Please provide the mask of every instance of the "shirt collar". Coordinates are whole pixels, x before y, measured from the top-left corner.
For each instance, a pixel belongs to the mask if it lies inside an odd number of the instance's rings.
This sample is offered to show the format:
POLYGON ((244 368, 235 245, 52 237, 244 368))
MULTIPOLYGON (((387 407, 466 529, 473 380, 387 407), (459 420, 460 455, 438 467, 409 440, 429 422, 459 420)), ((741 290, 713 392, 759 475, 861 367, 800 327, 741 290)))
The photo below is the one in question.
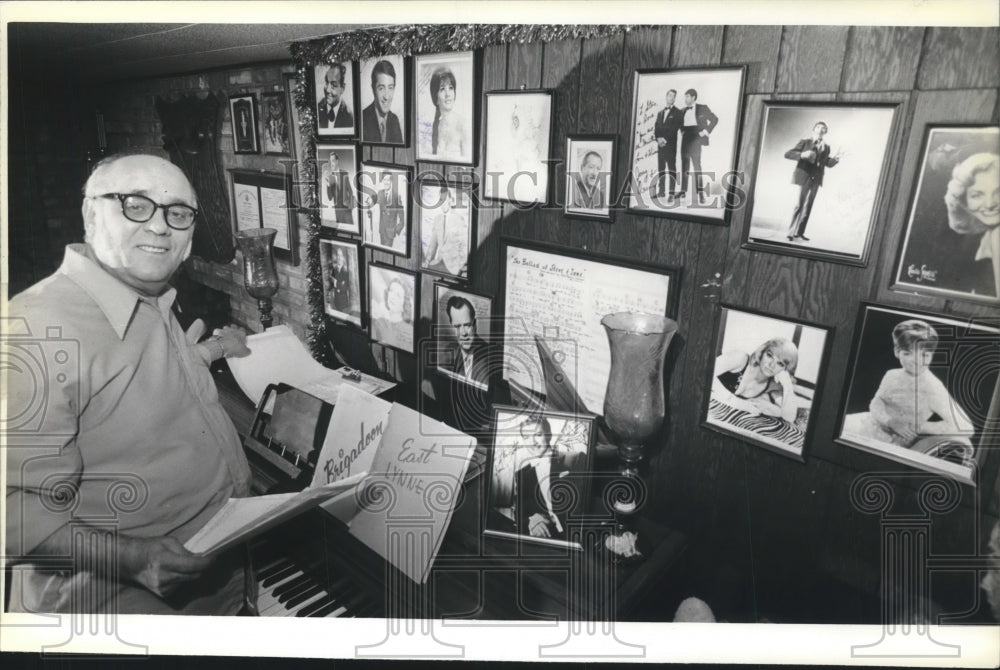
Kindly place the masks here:
POLYGON ((95 260, 91 248, 85 244, 67 244, 63 263, 59 271, 70 279, 88 293, 98 306, 119 338, 123 340, 139 301, 144 300, 160 311, 167 318, 176 295, 176 289, 171 287, 161 295, 155 298, 142 296, 136 291, 105 271, 95 260))

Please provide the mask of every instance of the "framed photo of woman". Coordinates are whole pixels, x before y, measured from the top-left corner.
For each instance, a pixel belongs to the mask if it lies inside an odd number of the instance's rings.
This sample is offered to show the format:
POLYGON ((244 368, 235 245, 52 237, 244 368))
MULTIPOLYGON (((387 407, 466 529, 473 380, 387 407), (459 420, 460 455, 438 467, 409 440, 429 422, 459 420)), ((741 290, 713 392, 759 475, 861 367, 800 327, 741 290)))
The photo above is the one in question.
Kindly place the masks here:
POLYGON ((996 304, 1000 303, 1000 130, 995 126, 947 126, 929 126, 925 132, 919 175, 912 196, 909 215, 897 262, 893 290, 996 304))
POLYGON ((525 205, 547 203, 549 195, 551 145, 553 110, 553 94, 551 90, 524 90, 520 91, 493 91, 486 93, 486 124, 485 175, 482 194, 488 199, 525 205))
POLYGON ((451 164, 474 165, 476 160, 477 83, 475 79, 475 55, 472 51, 432 54, 419 54, 414 57, 416 128, 416 160, 451 164))
POLYGON ((723 224, 728 222, 731 200, 735 197, 737 154, 746 66, 636 71, 633 90, 628 209, 637 213, 710 223, 723 224))
POLYGON ((357 136, 356 99, 355 74, 354 63, 349 61, 327 65, 319 65, 313 68, 317 133, 318 137, 352 138, 357 136))
POLYGON ((320 225, 345 233, 360 234, 358 199, 355 187, 358 169, 357 150, 355 144, 316 144, 316 153, 318 187, 317 192, 320 207, 320 225))
POLYGON ((362 162, 358 178, 362 234, 364 246, 408 257, 410 246, 410 186, 412 179, 412 167, 369 162, 362 162))
POLYGON ((491 454, 488 500, 484 524, 485 534, 518 541, 581 549, 579 538, 573 535, 571 522, 585 512, 590 476, 589 470, 595 437, 594 416, 549 411, 530 413, 520 407, 494 407, 494 442, 491 454))
POLYGON ((362 327, 362 319, 363 299, 361 291, 359 244, 337 239, 320 239, 320 254, 323 282, 324 306, 326 314, 335 319, 362 327))
POLYGON ((371 327, 371 341, 412 354, 415 350, 415 328, 417 303, 417 274, 378 264, 368 264, 368 291, 369 305, 368 310, 371 327))
POLYGON ((360 62, 359 95, 361 108, 361 142, 367 144, 391 146, 407 146, 409 142, 409 106, 408 101, 409 85, 405 58, 400 55, 389 55, 364 59, 360 62))
POLYGON ((710 379, 710 392, 706 398, 704 426, 804 462, 804 452, 814 424, 812 408, 819 406, 819 396, 832 336, 832 328, 722 305, 719 310, 715 340, 715 356, 710 379))
POLYGON ((475 237, 475 211, 473 200, 472 184, 468 182, 446 182, 436 177, 425 177, 419 181, 419 198, 417 202, 420 244, 420 270, 461 281, 467 280, 469 275, 469 263, 475 237))
POLYGON ((871 304, 861 304, 837 438, 837 442, 972 485, 984 458, 982 439, 990 429, 990 409, 1000 372, 1000 328, 994 323, 978 322, 871 304))
POLYGON ((257 123, 257 111, 256 94, 242 94, 229 97, 230 114, 235 154, 256 154, 260 153, 257 123))
POLYGON ((851 103, 765 102, 759 150, 749 199, 750 221, 744 232, 744 247, 754 249, 861 266, 866 265, 888 173, 897 105, 893 103, 851 103))
POLYGON ((492 298, 436 281, 434 285, 434 339, 436 370, 444 376, 473 386, 481 390, 488 390, 490 376, 502 374, 502 352, 498 352, 493 338, 500 330, 495 330, 492 321, 492 298))
POLYGON ((612 222, 614 213, 611 203, 616 197, 613 171, 617 158, 617 135, 569 135, 566 139, 566 164, 564 204, 564 214, 568 217, 589 219, 612 222))

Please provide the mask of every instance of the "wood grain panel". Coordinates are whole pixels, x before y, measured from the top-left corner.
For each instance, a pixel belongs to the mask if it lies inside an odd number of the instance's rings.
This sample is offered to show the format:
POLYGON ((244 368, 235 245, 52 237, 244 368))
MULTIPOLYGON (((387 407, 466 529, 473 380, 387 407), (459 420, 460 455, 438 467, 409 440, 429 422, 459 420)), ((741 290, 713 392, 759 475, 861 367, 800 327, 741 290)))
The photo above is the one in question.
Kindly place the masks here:
POLYGON ((539 88, 541 84, 541 71, 543 47, 542 43, 536 42, 532 43, 513 43, 508 46, 508 65, 506 83, 506 90, 516 90, 524 88, 530 89, 539 88))
POLYGON ((550 205, 535 215, 535 239, 549 243, 568 244, 573 222, 563 219, 562 208, 565 195, 565 155, 566 135, 578 132, 578 119, 581 112, 579 102, 582 40, 563 40, 546 44, 543 53, 544 69, 542 75, 542 87, 554 90, 554 112, 552 145, 552 158, 556 161, 552 176, 550 205))
POLYGON ((784 28, 779 56, 776 87, 776 91, 793 92, 812 92, 835 91, 839 88, 849 28, 845 26, 789 26, 784 28))
MULTIPOLYGON (((481 200, 482 189, 481 186, 476 196, 480 199, 477 214, 477 228, 478 246, 473 263, 474 275, 470 279, 474 289, 495 296, 499 286, 499 277, 502 270, 499 257, 499 245, 500 227, 498 223, 502 210, 497 204, 481 200)), ((507 48, 503 45, 484 47, 482 59, 482 91, 503 87, 506 79, 507 48)), ((483 184, 483 161, 485 145, 485 131, 482 123, 480 123, 481 142, 479 155, 481 159, 475 169, 478 182, 483 184)))
POLYGON ((810 265, 813 261, 806 259, 765 252, 754 252, 752 260, 752 279, 748 281, 745 299, 745 306, 781 316, 797 316, 801 308, 810 265))
POLYGON ((1000 86, 1000 28, 961 28, 933 27, 929 31, 917 80, 919 90, 994 87, 1000 86))
POLYGON ((887 27, 861 26, 851 28, 845 59, 843 89, 847 91, 874 91, 907 90, 913 88, 916 76, 925 29, 910 27, 887 27))
MULTIPOLYGON (((922 145, 926 128, 928 124, 989 122, 993 118, 993 112, 998 98, 996 89, 946 91, 917 91, 912 94, 912 122, 905 140, 905 147, 897 164, 897 176, 895 194, 889 214, 885 219, 886 229, 879 252, 881 264, 873 291, 878 301, 901 302, 909 306, 936 311, 944 311, 946 302, 943 298, 890 291, 888 287, 893 283, 896 257, 909 215, 909 200, 918 177, 922 145)), ((972 304, 953 300, 951 306, 958 314, 971 314, 972 304)))
POLYGON ((745 193, 742 205, 732 209, 729 230, 727 261, 726 267, 721 278, 722 287, 721 296, 722 301, 740 305, 744 300, 751 254, 740 248, 745 228, 749 225, 750 209, 749 197, 753 187, 753 178, 761 134, 761 125, 763 114, 763 101, 769 96, 763 95, 748 95, 745 99, 737 167, 738 172, 742 175, 742 188, 745 193))
MULTIPOLYGON (((617 131, 619 142, 619 156, 615 170, 616 194, 625 192, 631 161, 631 128, 634 103, 633 99, 634 73, 636 69, 666 68, 669 64, 672 30, 668 27, 654 28, 641 28, 626 33, 623 49, 621 104, 618 120, 617 131)), ((652 250, 651 238, 657 222, 653 217, 626 214, 623 210, 628 198, 622 197, 620 201, 622 208, 616 211, 616 218, 612 228, 609 249, 613 254, 632 255, 642 260, 651 260, 652 250)))
POLYGON ((722 63, 736 65, 746 64, 748 68, 745 92, 750 93, 768 93, 774 90, 782 30, 781 26, 727 26, 725 30, 722 63))
MULTIPOLYGON (((622 74, 624 39, 623 33, 607 37, 584 41, 579 71, 581 82, 586 82, 586 87, 581 86, 578 105, 579 115, 577 122, 578 132, 586 134, 613 134, 617 129, 618 116, 626 105, 621 103, 622 74), (602 91, 607 95, 594 94, 602 91)), ((610 236, 610 227, 604 222, 575 220, 571 226, 570 240, 573 247, 603 253, 608 251, 610 236)), ((569 166, 576 171, 579 166, 569 166)))
POLYGON ((671 63, 673 67, 707 66, 719 64, 722 56, 723 26, 676 26, 673 38, 671 63))

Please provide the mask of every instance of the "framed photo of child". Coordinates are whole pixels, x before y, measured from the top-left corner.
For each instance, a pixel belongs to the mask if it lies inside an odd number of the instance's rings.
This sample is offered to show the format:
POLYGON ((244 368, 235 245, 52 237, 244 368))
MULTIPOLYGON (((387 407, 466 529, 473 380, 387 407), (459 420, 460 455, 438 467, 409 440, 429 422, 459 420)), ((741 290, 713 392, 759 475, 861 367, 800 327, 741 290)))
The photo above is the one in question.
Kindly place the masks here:
POLYGON ((848 384, 838 429, 838 442, 973 485, 983 457, 979 443, 989 424, 988 416, 1000 369, 1000 330, 994 325, 869 304, 861 304, 848 384))
POLYGON ((715 341, 715 355, 706 402, 704 425, 709 428, 802 461, 814 421, 813 407, 817 407, 832 334, 830 328, 800 321, 722 305, 719 312, 715 341))
POLYGON ((594 416, 548 411, 532 413, 523 408, 494 406, 494 445, 491 454, 488 504, 485 516, 484 531, 486 535, 545 545, 581 549, 579 538, 573 531, 572 521, 584 513, 590 479, 589 469, 595 438, 594 416))

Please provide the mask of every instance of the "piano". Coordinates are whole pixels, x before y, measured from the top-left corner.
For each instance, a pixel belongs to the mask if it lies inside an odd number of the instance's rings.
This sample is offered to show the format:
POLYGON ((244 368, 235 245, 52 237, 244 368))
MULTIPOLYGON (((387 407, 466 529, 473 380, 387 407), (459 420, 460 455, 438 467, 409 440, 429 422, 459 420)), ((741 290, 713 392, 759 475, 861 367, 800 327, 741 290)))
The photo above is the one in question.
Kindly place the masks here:
MULTIPOLYGON (((343 523, 317 507, 262 535, 251 547, 256 572, 258 613, 263 616, 521 620, 635 620, 641 601, 662 597, 655 587, 680 569, 686 542, 681 534, 640 518, 638 531, 650 550, 643 561, 631 565, 613 563, 611 555, 599 548, 610 529, 611 514, 590 516, 576 525, 585 551, 482 536, 482 511, 486 504, 485 447, 472 462, 450 525, 426 583, 418 585, 351 534, 343 523)), ((250 426, 243 436, 245 449, 253 471, 255 494, 297 490, 309 483, 331 408, 318 399, 286 386, 271 387, 254 411, 236 387, 227 384, 219 380, 220 399, 236 420, 250 426), (265 412, 270 392, 275 396, 273 414, 265 412)))

